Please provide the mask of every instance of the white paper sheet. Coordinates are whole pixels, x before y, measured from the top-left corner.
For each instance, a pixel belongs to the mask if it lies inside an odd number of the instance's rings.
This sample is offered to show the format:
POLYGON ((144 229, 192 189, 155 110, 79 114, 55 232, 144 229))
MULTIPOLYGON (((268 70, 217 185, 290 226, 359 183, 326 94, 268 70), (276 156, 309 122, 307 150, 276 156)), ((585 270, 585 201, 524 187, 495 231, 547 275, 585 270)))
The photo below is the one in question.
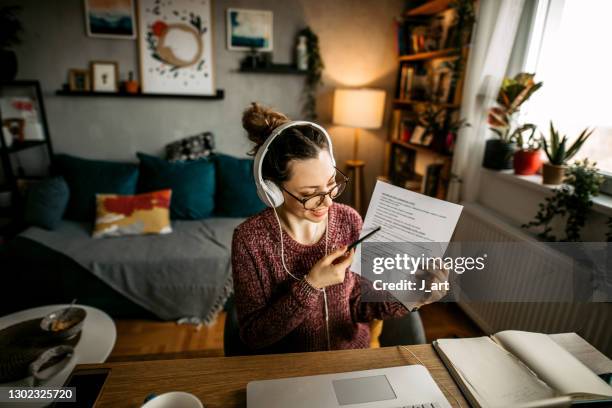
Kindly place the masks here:
MULTIPOLYGON (((413 248, 413 256, 418 256, 422 254, 424 249, 416 245, 413 246, 409 243, 441 243, 438 249, 427 246, 429 256, 443 256, 448 242, 450 241, 463 207, 459 205, 424 195, 380 181, 377 181, 367 212, 362 229, 361 237, 381 225, 381 230, 365 241, 370 242, 400 243, 402 253, 407 253, 407 249, 413 248)), ((361 275, 361 244, 357 249, 350 270, 361 275)), ((385 251, 389 254, 379 254, 379 256, 391 255, 396 252, 390 244, 385 251)))

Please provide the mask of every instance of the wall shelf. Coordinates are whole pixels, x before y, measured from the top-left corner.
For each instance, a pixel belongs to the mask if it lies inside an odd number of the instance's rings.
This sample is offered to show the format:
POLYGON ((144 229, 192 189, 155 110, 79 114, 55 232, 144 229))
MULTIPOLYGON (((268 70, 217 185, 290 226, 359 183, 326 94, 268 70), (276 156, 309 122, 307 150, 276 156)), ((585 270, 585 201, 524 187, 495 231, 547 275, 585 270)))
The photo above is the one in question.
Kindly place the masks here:
POLYGON ((299 70, 295 65, 289 64, 274 64, 267 67, 255 67, 257 68, 249 67, 241 67, 237 72, 246 73, 273 74, 283 74, 304 75, 308 72, 304 70, 299 70))
POLYGON ((220 89, 217 90, 215 95, 202 95, 180 94, 169 94, 147 93, 140 93, 134 94, 122 92, 118 93, 83 91, 71 91, 62 89, 55 92, 57 96, 91 97, 109 97, 132 98, 177 99, 191 99, 214 100, 219 100, 224 99, 224 90, 220 89))
POLYGON ((447 108, 452 109, 459 109, 461 105, 454 103, 449 103, 435 102, 423 100, 408 100, 394 99, 393 102, 394 106, 398 108, 410 106, 415 105, 422 105, 427 104, 439 107, 447 108))

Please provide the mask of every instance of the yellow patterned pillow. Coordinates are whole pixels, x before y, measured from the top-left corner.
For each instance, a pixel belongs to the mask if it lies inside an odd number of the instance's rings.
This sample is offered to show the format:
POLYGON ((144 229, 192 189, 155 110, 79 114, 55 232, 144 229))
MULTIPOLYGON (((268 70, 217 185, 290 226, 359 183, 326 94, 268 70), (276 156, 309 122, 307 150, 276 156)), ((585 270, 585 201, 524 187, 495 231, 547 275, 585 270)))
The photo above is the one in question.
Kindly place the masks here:
POLYGON ((96 194, 97 216, 93 234, 93 238, 130 235, 159 234, 166 234, 172 232, 169 211, 172 190, 161 190, 153 192, 136 195, 96 194))

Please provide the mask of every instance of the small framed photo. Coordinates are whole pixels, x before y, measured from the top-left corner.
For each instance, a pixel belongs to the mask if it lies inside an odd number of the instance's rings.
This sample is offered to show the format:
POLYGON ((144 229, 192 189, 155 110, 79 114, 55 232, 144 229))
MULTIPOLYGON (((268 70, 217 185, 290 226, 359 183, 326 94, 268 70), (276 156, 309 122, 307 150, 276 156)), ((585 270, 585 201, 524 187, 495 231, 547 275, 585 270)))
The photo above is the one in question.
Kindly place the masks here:
POLYGON ((229 50, 237 50, 242 51, 255 49, 259 51, 273 51, 273 12, 265 10, 257 10, 228 8, 226 17, 227 39, 227 46, 229 50))
POLYGON ((84 0, 84 6, 87 35, 91 37, 122 39, 136 39, 135 6, 135 0, 84 0))
POLYGON ((118 84, 118 63, 109 61, 92 61, 90 69, 92 81, 92 90, 95 92, 118 92, 119 89, 118 84))
POLYGON ((69 90, 73 92, 86 92, 91 90, 90 79, 90 74, 88 70, 80 69, 70 69, 69 71, 68 78, 69 90))

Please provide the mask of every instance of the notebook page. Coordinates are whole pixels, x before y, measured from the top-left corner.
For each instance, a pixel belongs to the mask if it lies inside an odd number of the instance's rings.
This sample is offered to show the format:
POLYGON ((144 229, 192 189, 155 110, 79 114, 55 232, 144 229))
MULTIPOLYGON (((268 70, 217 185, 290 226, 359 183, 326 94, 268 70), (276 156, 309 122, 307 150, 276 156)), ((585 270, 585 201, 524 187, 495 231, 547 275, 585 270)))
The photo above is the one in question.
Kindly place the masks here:
POLYGON ((464 380, 469 389, 474 393, 474 398, 484 407, 502 407, 515 406, 537 400, 544 400, 555 396, 555 391, 535 376, 529 369, 514 356, 487 337, 452 339, 437 339, 437 347, 452 364, 454 369, 464 380))
POLYGON ((561 346, 585 365, 598 375, 612 373, 612 360, 606 356, 577 334, 575 333, 559 333, 557 334, 547 334, 551 339, 561 346))
POLYGON ((568 395, 573 394, 578 395, 589 394, 601 396, 612 397, 612 388, 577 359, 552 340, 545 334, 509 330, 496 333, 494 338, 526 364, 543 380, 553 388, 563 394, 568 395))

